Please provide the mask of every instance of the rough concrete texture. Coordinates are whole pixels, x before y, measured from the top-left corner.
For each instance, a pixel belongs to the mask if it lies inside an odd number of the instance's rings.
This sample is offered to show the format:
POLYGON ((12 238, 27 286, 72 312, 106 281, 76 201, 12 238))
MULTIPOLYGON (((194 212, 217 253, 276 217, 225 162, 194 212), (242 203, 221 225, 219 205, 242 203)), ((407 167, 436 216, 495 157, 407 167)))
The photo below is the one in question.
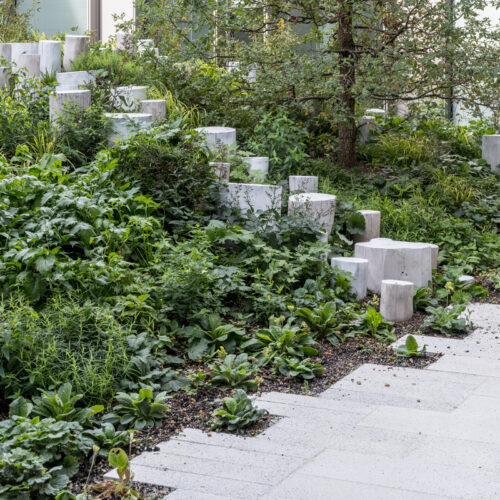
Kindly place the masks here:
POLYGON ((333 195, 318 193, 301 193, 289 196, 288 205, 288 216, 301 216, 316 222, 319 226, 326 240, 332 229, 334 221, 337 197, 333 195))
POLYGON ((147 92, 147 87, 143 86, 123 86, 111 90, 111 101, 113 106, 118 110, 122 112, 132 112, 139 109, 141 101, 146 100, 147 92))
MULTIPOLYGON (((428 338, 429 343, 437 340, 450 342, 445 355, 426 369, 399 368, 367 364, 355 370, 318 397, 273 392, 262 394, 255 403, 281 418, 257 437, 245 438, 236 435, 187 429, 177 436, 159 445, 159 451, 144 453, 130 462, 135 480, 177 489, 166 499, 185 500, 269 499, 278 500, 360 500, 496 499, 500 497, 500 432, 497 427, 500 407, 500 360, 485 358, 481 352, 467 353, 458 343, 481 338, 485 346, 491 343, 497 351, 500 331, 500 305, 473 305, 471 313, 479 328, 463 340, 428 338)), ((116 478, 116 471, 111 471, 106 477, 116 478)))
POLYGON ((64 48, 63 67, 65 71, 71 71, 71 64, 80 54, 89 51, 90 37, 88 36, 70 35, 66 35, 64 48))
POLYGON ((413 315, 413 296, 414 286, 413 282, 394 280, 382 280, 381 286, 380 311, 384 320, 395 322, 408 321, 413 315))
POLYGON ((151 114, 138 113, 106 113, 105 116, 111 120, 111 125, 112 125, 108 140, 109 145, 112 146, 115 141, 120 141, 127 140, 139 131, 152 127, 153 122, 151 114))
POLYGON ((61 71, 62 44, 60 41, 46 40, 41 40, 39 43, 40 65, 40 71, 42 74, 46 73, 51 75, 61 71))
POLYGON ((380 293, 382 280, 387 279, 410 281, 416 286, 427 286, 432 279, 432 250, 429 244, 423 243, 405 242, 395 241, 385 238, 376 238, 368 242, 356 243, 355 248, 355 257, 369 259, 368 288, 376 293, 380 293))
POLYGON ((482 157, 492 168, 494 172, 500 173, 500 135, 483 135, 482 142, 482 157))
POLYGON ((204 137, 208 148, 214 151, 217 151, 225 147, 230 147, 236 144, 236 129, 228 127, 205 127, 197 128, 196 131, 204 137))
POLYGON ((289 190, 291 194, 295 194, 296 192, 309 193, 316 193, 318 190, 318 176, 289 176, 289 190))
POLYGON ((226 207, 239 209, 243 214, 251 210, 257 213, 273 210, 279 213, 281 212, 281 205, 282 187, 274 185, 256 184, 229 183, 220 190, 220 202, 222 207, 226 207))
POLYGON ((365 223, 365 228, 363 233, 361 234, 354 235, 354 242, 366 242, 376 238, 380 238, 381 216, 381 212, 373 210, 359 210, 358 212, 363 216, 365 223))
POLYGON ((368 267, 369 261, 365 259, 350 257, 335 257, 331 259, 331 265, 349 273, 352 275, 351 288, 356 294, 359 301, 365 298, 367 293, 368 267))
POLYGON ((81 110, 85 110, 91 106, 91 90, 74 90, 60 91, 58 90, 55 95, 50 95, 49 100, 49 115, 51 121, 55 121, 60 117, 71 107, 75 107, 81 110))
POLYGON ((247 164, 249 167, 249 174, 256 173, 264 176, 268 174, 269 168, 269 157, 246 157, 242 159, 243 163, 247 164))
POLYGON ((92 71, 78 71, 74 72, 60 72, 56 74, 56 79, 58 83, 57 90, 80 90, 82 87, 92 83, 95 81, 95 73, 92 71))
POLYGON ((230 163, 218 162, 209 162, 209 166, 213 167, 216 177, 227 182, 229 182, 230 178, 230 173, 231 165, 230 163))
POLYGON ((152 115, 153 121, 160 122, 164 120, 166 116, 166 100, 141 100, 140 103, 140 107, 141 113, 150 114, 152 115))
POLYGON ((29 54, 21 54, 18 59, 18 66, 25 71, 28 78, 32 78, 34 77, 39 78, 41 74, 40 69, 40 54, 29 54))

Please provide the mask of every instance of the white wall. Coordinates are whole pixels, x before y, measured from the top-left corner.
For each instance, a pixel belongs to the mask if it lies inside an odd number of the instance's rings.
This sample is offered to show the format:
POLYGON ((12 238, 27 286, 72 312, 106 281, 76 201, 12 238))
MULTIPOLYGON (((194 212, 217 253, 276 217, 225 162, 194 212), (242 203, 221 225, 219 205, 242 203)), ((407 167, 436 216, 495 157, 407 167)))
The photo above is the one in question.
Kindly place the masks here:
POLYGON ((115 22, 112 15, 120 15, 124 13, 126 20, 134 19, 135 15, 134 0, 101 0, 101 37, 104 42, 108 41, 110 37, 116 34, 115 22))

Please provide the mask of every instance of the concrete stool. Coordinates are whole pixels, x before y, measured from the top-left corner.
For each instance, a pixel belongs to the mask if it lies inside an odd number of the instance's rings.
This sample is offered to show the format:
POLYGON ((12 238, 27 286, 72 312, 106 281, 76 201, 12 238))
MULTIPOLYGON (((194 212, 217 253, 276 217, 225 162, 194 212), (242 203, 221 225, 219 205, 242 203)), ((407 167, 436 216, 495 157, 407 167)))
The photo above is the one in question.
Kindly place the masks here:
POLYGON ((419 287, 427 287, 432 278, 432 250, 429 244, 423 243, 394 241, 386 238, 375 238, 368 242, 356 243, 355 248, 355 257, 369 259, 368 288, 376 293, 380 293, 382 280, 389 279, 410 281, 419 287))
POLYGON ((386 116, 386 112, 384 109, 376 108, 371 108, 366 110, 366 114, 372 116, 386 116))
POLYGON ((230 147, 236 144, 236 129, 228 127, 202 127, 195 129, 198 133, 204 136, 206 143, 207 147, 216 153, 222 147, 230 147))
POLYGON ((209 166, 211 166, 214 170, 216 177, 217 177, 221 180, 223 180, 229 182, 230 178, 230 169, 231 165, 230 163, 216 162, 209 162, 209 166))
POLYGON ((66 35, 65 38, 64 52, 63 63, 63 67, 65 71, 71 71, 71 64, 81 53, 88 52, 89 49, 90 37, 88 36, 70 35, 66 35))
POLYGON ((122 87, 118 87, 111 90, 111 101, 113 106, 121 112, 131 112, 136 109, 138 109, 142 100, 146 100, 147 92, 147 86, 124 86, 122 87))
POLYGON ((412 282, 395 280, 383 280, 381 284, 380 311, 384 320, 395 322, 405 321, 411 319, 413 315, 413 303, 414 285, 412 282))
POLYGON ((366 115, 359 118, 358 122, 358 126, 359 140, 361 144, 366 144, 369 140, 372 132, 376 127, 376 117, 366 115))
POLYGON ((289 196, 288 205, 288 216, 301 215, 317 222, 320 226, 322 230, 321 240, 326 242, 333 226, 336 206, 336 196, 322 193, 302 193, 289 196))
POLYGON ((274 210, 280 214, 281 210, 282 187, 274 185, 256 184, 229 183, 220 190, 220 202, 222 207, 237 208, 244 214, 250 210, 252 210, 258 213, 274 210))
POLYGON ((5 64, 8 66, 12 65, 11 64, 12 58, 12 48, 10 43, 0 43, 0 64, 5 64))
POLYGON ((140 103, 140 108, 142 113, 151 114, 154 121, 159 122, 164 120, 166 116, 166 100, 141 100, 140 103))
POLYGON ((369 262, 365 259, 350 257, 335 257, 331 259, 331 267, 337 267, 339 270, 349 272, 353 277, 350 283, 351 285, 351 290, 356 293, 358 300, 365 299, 367 292, 368 268, 369 262))
POLYGON ((376 238, 380 238, 381 216, 381 212, 373 210, 360 210, 357 212, 364 216, 365 224, 365 231, 361 234, 354 235, 354 242, 366 242, 376 238))
POLYGON ((56 91, 56 95, 49 95, 49 116, 51 122, 55 121, 65 113, 69 106, 75 106, 81 110, 85 110, 91 106, 91 90, 69 90, 67 91, 56 91))
POLYGON ((482 140, 482 157, 491 167, 494 172, 500 173, 500 135, 483 135, 482 140))
POLYGON ((61 72, 56 74, 56 79, 58 83, 57 87, 56 87, 58 91, 69 90, 80 90, 82 86, 88 85, 94 82, 96 77, 94 71, 78 71, 76 72, 61 72))
POLYGON ((316 193, 318 190, 318 176, 289 176, 289 190, 292 195, 294 192, 311 193, 316 193))

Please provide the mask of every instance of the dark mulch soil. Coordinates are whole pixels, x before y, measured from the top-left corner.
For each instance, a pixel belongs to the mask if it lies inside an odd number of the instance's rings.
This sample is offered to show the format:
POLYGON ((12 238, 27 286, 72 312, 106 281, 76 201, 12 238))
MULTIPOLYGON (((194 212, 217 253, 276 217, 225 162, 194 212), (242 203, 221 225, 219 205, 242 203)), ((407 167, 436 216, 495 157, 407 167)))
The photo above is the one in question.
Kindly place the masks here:
POLYGON ((484 277, 478 277, 475 281, 477 285, 479 285, 488 290, 489 294, 485 297, 478 299, 474 299, 473 302, 480 303, 500 304, 500 289, 496 290, 494 285, 490 278, 484 277))
MULTIPOLYGON (((301 394, 315 395, 324 391, 332 384, 344 377, 364 363, 369 363, 418 368, 422 368, 435 361, 440 355, 429 355, 424 358, 401 358, 396 356, 394 350, 372 338, 358 337, 335 347, 326 342, 320 342, 320 356, 313 361, 321 363, 325 368, 324 375, 307 383, 282 377, 275 377, 269 369, 265 368, 258 374, 261 378, 260 392, 274 391, 301 394)), ((170 409, 161 427, 156 427, 150 430, 136 433, 130 451, 131 458, 145 451, 153 451, 158 449, 156 445, 181 432, 186 427, 194 427, 210 433, 210 422, 214 409, 221 405, 218 400, 230 394, 231 391, 204 387, 195 394, 177 393, 169 400, 170 409)), ((396 335, 400 337, 407 334, 416 334, 425 316, 417 313, 411 321, 397 324, 396 335)), ((254 426, 245 430, 243 435, 248 436, 256 435, 264 430, 276 420, 273 416, 266 416, 254 426)), ((160 498, 169 490, 164 488, 160 491, 150 485, 135 485, 145 498, 160 498)), ((103 474, 109 469, 106 460, 99 460, 92 474, 91 483, 101 482, 103 474)), ((79 475, 74 478, 72 488, 75 492, 80 491, 86 479, 89 463, 82 464, 79 475)), ((187 368, 199 370, 201 365, 187 368)))

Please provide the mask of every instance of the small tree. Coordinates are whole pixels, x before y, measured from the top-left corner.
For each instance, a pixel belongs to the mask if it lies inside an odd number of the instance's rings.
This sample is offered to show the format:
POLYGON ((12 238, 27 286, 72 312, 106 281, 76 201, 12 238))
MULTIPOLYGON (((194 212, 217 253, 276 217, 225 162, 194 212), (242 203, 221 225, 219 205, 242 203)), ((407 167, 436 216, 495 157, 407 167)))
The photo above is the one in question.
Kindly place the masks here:
POLYGON ((390 106, 426 99, 461 101, 470 108, 486 105, 498 111, 500 107, 498 92, 499 57, 500 53, 497 33, 480 13, 488 4, 500 5, 499 0, 256 0, 207 0, 201 1, 171 0, 139 1, 140 17, 148 22, 138 23, 148 36, 154 36, 172 56, 180 59, 199 58, 222 65, 230 61, 239 61, 240 66, 257 70, 259 77, 254 81, 242 75, 241 89, 252 107, 252 100, 264 107, 284 105, 294 110, 309 114, 326 113, 338 126, 338 161, 348 168, 356 163, 357 116, 365 106, 382 105, 390 106))
POLYGON ((16 0, 0 0, 0 43, 15 42, 20 42, 30 40, 34 37, 31 30, 31 18, 36 9, 39 0, 34 0, 31 7, 21 12, 16 8, 17 4, 16 0))

